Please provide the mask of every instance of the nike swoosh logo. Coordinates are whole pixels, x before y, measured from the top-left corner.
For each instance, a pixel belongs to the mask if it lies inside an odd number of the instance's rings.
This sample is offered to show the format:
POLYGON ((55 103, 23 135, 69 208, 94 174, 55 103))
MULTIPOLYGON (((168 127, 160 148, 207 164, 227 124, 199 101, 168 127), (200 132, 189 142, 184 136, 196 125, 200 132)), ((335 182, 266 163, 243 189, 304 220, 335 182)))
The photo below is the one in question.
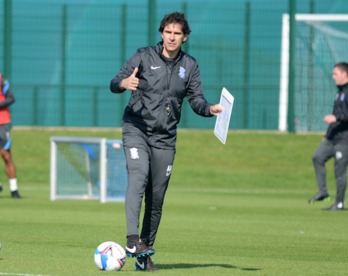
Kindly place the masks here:
POLYGON ((141 263, 137 260, 136 261, 137 265, 143 270, 145 269, 145 262, 141 263))
POLYGON ((136 251, 136 246, 132 246, 134 247, 131 249, 127 247, 126 248, 127 251, 134 254, 136 251))
POLYGON ((151 66, 151 69, 154 70, 161 68, 161 66, 151 66))

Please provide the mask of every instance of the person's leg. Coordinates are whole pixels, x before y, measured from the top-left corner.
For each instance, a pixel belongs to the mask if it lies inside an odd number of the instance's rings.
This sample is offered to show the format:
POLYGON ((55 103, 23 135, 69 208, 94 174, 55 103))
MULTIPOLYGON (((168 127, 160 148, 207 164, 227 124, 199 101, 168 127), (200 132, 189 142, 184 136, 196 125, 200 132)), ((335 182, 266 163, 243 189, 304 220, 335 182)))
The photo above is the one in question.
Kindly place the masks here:
POLYGON ((20 198, 20 196, 18 192, 18 188, 16 174, 16 167, 13 159, 11 153, 11 146, 12 140, 10 135, 9 130, 7 125, 1 127, 0 132, 1 148, 0 153, 5 165, 5 171, 8 177, 11 194, 13 198, 20 198))
MULTIPOLYGON (((154 244, 156 236, 162 215, 162 208, 165 195, 168 185, 172 170, 175 153, 175 150, 167 150, 151 148, 151 156, 150 158, 151 162, 150 177, 145 193, 145 211, 144 215, 141 235, 140 237, 142 241, 150 247, 154 244)), ((150 256, 138 257, 135 263, 135 269, 139 271, 155 271, 159 269, 155 266, 150 256)))
POLYGON ((125 202, 126 209, 127 227, 127 236, 139 235, 139 219, 143 197, 147 183, 148 179, 149 169, 149 156, 146 150, 142 148, 131 148, 125 147, 125 152, 127 163, 128 186, 127 186, 125 202))
POLYGON ((336 181, 336 202, 337 204, 342 203, 342 208, 343 206, 344 199, 346 188, 347 182, 347 178, 346 174, 348 162, 348 145, 343 145, 337 144, 339 145, 335 145, 335 162, 334 169, 336 181))
POLYGON ((318 192, 313 198, 308 201, 312 202, 325 199, 328 195, 326 180, 326 167, 325 165, 328 160, 334 155, 334 149, 333 144, 329 141, 325 139, 319 144, 319 145, 314 153, 312 159, 315 171, 315 173, 317 181, 318 188, 318 192))
POLYGON ((7 175, 9 179, 13 179, 16 178, 16 170, 15 166, 10 150, 7 150, 1 149, 1 155, 4 161, 5 165, 5 170, 7 175))
POLYGON ((141 235, 141 239, 144 240, 147 245, 151 246, 154 244, 159 225, 161 220, 162 214, 162 210, 165 194, 167 189, 171 174, 175 155, 175 149, 169 150, 151 148, 151 162, 150 177, 151 181, 149 181, 148 185, 145 192, 145 211, 144 215, 141 235))
POLYGON ((125 157, 126 155, 128 183, 125 201, 126 220, 127 226, 127 241, 126 252, 128 257, 142 257, 151 255, 155 253, 154 249, 150 248, 140 240, 139 233, 139 218, 141 210, 142 202, 149 176, 150 165, 149 160, 150 152, 146 140, 146 138, 141 131, 131 126, 126 126, 123 130, 123 138, 125 157))

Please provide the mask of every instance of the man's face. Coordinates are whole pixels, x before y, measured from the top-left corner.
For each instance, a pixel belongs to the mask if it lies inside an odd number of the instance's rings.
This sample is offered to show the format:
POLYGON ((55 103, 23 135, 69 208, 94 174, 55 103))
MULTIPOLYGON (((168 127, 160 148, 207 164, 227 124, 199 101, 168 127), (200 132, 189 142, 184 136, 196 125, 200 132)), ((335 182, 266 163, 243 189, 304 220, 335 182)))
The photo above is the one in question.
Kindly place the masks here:
POLYGON ((334 67, 333 71, 333 75, 332 76, 334 80, 336 85, 343 85, 347 83, 348 83, 348 76, 347 72, 344 71, 337 67, 334 67))
POLYGON ((166 25, 161 35, 162 36, 163 44, 163 55, 168 58, 174 58, 177 54, 178 53, 183 42, 187 40, 187 35, 184 35, 181 24, 178 24, 173 23, 166 25))

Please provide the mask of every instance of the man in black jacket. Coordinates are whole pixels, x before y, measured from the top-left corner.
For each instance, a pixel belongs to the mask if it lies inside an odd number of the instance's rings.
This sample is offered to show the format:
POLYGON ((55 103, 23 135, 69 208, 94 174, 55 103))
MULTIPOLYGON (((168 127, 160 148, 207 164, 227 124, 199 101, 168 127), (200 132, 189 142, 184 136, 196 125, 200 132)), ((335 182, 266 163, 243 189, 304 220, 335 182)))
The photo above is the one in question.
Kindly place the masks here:
POLYGON ((346 174, 348 162, 348 63, 344 62, 336 63, 333 69, 333 78, 338 89, 334 103, 333 113, 325 116, 324 121, 328 126, 326 134, 324 138, 316 150, 312 158, 315 170, 318 186, 318 193, 313 198, 309 199, 309 203, 323 200, 329 197, 326 184, 326 171, 325 164, 330 158, 334 157, 334 170, 336 181, 336 202, 325 210, 343 210, 344 206, 343 202, 346 188, 347 179, 346 174))
POLYGON ((150 257, 156 252, 152 247, 154 243, 162 214, 162 207, 172 170, 175 154, 177 126, 180 120, 183 101, 185 96, 194 112, 203 117, 210 117, 218 115, 222 110, 221 105, 217 104, 213 105, 208 103, 203 94, 198 65, 194 58, 181 51, 181 45, 186 41, 191 30, 184 15, 178 12, 174 12, 164 17, 160 24, 159 31, 163 40, 155 46, 140 48, 123 66, 120 71, 111 81, 110 88, 113 93, 121 93, 127 90, 131 90, 132 94, 124 113, 122 135, 127 162, 128 182, 126 198, 127 240, 126 252, 129 257, 136 257, 136 270, 156 270, 150 257), (145 194, 145 210, 140 236, 139 233, 139 219, 142 201, 145 194))

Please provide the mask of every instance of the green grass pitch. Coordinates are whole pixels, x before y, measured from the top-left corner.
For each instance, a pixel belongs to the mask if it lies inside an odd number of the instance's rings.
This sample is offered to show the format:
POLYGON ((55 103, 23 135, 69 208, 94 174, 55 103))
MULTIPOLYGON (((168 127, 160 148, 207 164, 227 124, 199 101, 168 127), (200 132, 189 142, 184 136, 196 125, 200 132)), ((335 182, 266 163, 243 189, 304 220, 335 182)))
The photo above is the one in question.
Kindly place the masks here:
MULTIPOLYGON (((317 191, 311 157, 322 135, 292 135, 272 133, 254 133, 230 132, 226 145, 222 145, 210 131, 192 131, 180 130, 178 136, 177 153, 172 177, 164 205, 164 212, 155 247, 157 251, 153 258, 160 270, 157 275, 346 275, 348 270, 348 247, 347 220, 348 212, 330 212, 321 210, 333 203, 336 192, 333 173, 333 161, 327 163, 329 188, 332 202, 323 202, 311 205, 306 202, 317 191)), ((49 200, 49 136, 71 136, 121 138, 120 131, 46 131, 13 129, 12 134, 14 142, 13 153, 17 165, 19 185, 23 200, 12 200, 9 195, 7 180, 2 166, 0 178, 5 190, 0 194, 0 240, 2 247, 0 254, 0 275, 110 275, 116 273, 123 275, 140 274, 134 271, 134 259, 128 258, 125 267, 119 272, 109 272, 99 271, 94 264, 93 256, 96 246, 103 241, 112 240, 124 246, 126 233, 124 209, 123 203, 110 203, 102 204, 97 201, 62 200, 53 202, 49 200)))

